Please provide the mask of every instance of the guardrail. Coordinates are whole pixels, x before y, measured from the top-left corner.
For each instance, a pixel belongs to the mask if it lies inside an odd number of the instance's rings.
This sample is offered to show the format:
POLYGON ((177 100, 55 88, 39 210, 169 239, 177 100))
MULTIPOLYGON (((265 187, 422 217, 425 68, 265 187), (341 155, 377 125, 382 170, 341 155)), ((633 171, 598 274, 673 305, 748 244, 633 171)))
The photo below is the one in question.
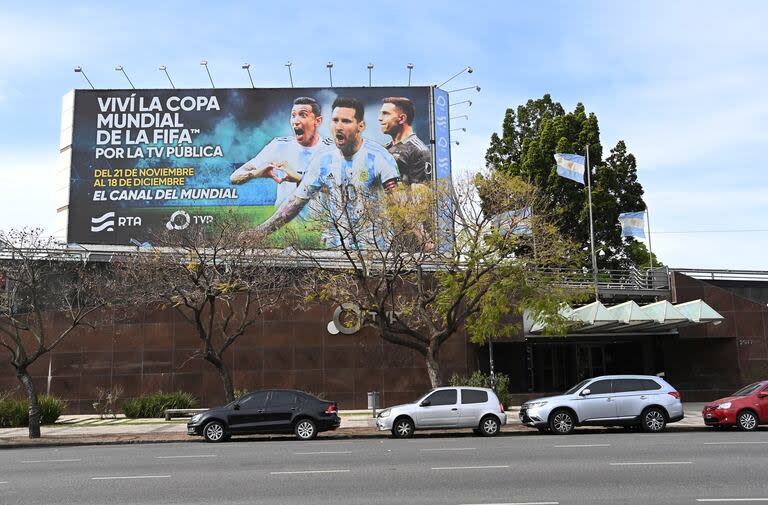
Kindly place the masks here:
POLYGON ((732 280, 751 281, 768 282, 768 271, 750 270, 709 269, 672 268, 671 271, 681 273, 690 277, 702 280, 732 280))

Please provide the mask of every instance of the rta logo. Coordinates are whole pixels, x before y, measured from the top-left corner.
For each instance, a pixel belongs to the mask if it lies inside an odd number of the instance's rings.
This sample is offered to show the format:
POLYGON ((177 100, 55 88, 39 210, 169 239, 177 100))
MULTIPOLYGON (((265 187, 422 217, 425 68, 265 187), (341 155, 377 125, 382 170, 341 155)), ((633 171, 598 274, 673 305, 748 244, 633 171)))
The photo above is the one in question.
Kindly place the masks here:
POLYGON ((91 232, 98 233, 104 231, 110 232, 114 231, 115 219, 115 211, 110 211, 100 216, 91 218, 91 232))

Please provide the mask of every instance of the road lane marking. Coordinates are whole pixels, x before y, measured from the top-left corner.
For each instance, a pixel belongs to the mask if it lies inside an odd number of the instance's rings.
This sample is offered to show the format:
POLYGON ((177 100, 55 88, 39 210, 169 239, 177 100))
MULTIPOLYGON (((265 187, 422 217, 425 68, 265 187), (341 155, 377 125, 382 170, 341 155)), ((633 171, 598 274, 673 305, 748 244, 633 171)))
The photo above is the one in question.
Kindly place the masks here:
POLYGON ((507 503, 485 504, 462 504, 465 505, 559 505, 559 502, 553 502, 549 501, 547 502, 515 502, 507 503))
POLYGON ((697 499, 696 502, 768 502, 768 498, 718 498, 716 499, 712 498, 710 499, 697 499))
POLYGON ((281 475, 304 474, 315 474, 338 473, 348 473, 351 471, 348 469, 338 469, 336 470, 320 470, 298 471, 286 471, 270 472, 271 475, 281 475))
POLYGON ((55 459, 53 460, 30 460, 22 461, 22 463, 52 463, 73 462, 79 462, 83 460, 79 459, 55 459))
POLYGON ((217 457, 217 455, 213 454, 206 454, 202 455, 186 455, 164 456, 157 456, 154 458, 159 459, 167 459, 190 458, 204 458, 217 457))
POLYGON ((728 442, 706 442, 702 444, 705 445, 721 445, 742 444, 750 444, 748 445, 757 444, 768 444, 768 441, 730 441, 728 442))
POLYGON ((6 481, 0 481, 0 484, 7 484, 10 482, 6 481))
POLYGON ((473 466, 451 467, 432 467, 431 470, 455 470, 478 469, 494 469, 509 468, 509 465, 496 465, 492 466, 473 466))
POLYGON ((592 447, 610 447, 610 444, 574 444, 570 445, 557 445, 553 446, 556 448, 571 448, 592 447))
POLYGON ((420 449, 420 451, 426 452, 447 451, 459 451, 474 450, 478 450, 475 448, 427 448, 425 449, 420 449))
POLYGON ((318 451, 314 452, 297 452, 293 454, 295 455, 316 455, 337 454, 352 454, 352 451, 318 451))
POLYGON ((96 477, 92 477, 91 480, 117 480, 140 479, 151 479, 170 478, 172 475, 143 475, 139 476, 118 476, 96 477))
POLYGON ((680 465, 693 464, 689 461, 673 461, 665 462, 625 462, 609 463, 610 466, 628 466, 651 465, 680 465))

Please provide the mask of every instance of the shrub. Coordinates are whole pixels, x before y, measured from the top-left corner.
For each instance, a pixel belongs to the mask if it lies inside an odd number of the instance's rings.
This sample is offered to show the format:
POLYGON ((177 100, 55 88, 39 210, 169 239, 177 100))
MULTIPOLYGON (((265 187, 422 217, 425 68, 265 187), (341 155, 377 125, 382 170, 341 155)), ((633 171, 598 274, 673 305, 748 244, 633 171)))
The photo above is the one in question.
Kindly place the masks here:
POLYGON ((117 408, 118 401, 124 390, 122 386, 118 385, 108 389, 97 387, 97 400, 92 403, 93 408, 99 415, 102 420, 108 417, 116 418, 117 408))
MULTIPOLYGON (((0 427, 21 427, 28 426, 29 422, 28 412, 29 408, 29 402, 25 399, 4 398, 0 400, 0 427)), ((41 413, 41 424, 45 425, 52 424, 57 420, 66 407, 66 403, 58 398, 46 395, 38 395, 38 403, 41 413)))
POLYGON ((500 401, 505 407, 509 406, 511 396, 508 390, 509 384, 509 377, 504 374, 495 374, 495 386, 491 387, 491 378, 489 374, 485 374, 480 371, 476 371, 469 377, 463 375, 453 374, 449 380, 450 386, 464 386, 490 388, 494 390, 500 401))
POLYGON ((195 397, 188 393, 180 391, 172 393, 165 393, 159 391, 157 392, 144 395, 137 398, 127 400, 122 403, 122 410, 126 417, 131 418, 163 418, 165 409, 179 409, 194 408, 198 406, 198 401, 195 397))

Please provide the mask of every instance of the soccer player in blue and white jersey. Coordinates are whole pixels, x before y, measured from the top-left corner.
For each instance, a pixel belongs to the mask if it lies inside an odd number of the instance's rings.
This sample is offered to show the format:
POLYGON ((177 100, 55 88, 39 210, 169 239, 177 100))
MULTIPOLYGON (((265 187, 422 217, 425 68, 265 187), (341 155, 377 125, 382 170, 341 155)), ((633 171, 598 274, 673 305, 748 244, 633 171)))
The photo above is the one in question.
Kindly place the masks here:
POLYGON ((279 206, 294 192, 302 178, 313 155, 324 150, 333 149, 333 141, 328 138, 321 138, 318 129, 323 120, 320 107, 315 99, 308 97, 299 97, 294 100, 291 112, 290 123, 295 136, 276 137, 268 144, 252 159, 241 166, 231 174, 230 181, 234 184, 242 184, 254 178, 272 178, 278 184, 275 205, 279 206))
MULTIPOLYGON (((298 215, 311 199, 322 190, 330 191, 331 201, 336 200, 334 193, 341 187, 352 187, 359 196, 373 195, 379 187, 389 192, 399 184, 400 176, 396 161, 383 146, 362 137, 362 133, 365 129, 364 106, 358 99, 350 97, 338 97, 334 102, 332 108, 331 130, 336 149, 314 156, 306 172, 294 194, 284 202, 276 212, 255 230, 255 234, 262 235, 271 233, 298 215)), ((333 233, 323 234, 327 246, 338 245, 338 241, 332 237, 333 233)))

